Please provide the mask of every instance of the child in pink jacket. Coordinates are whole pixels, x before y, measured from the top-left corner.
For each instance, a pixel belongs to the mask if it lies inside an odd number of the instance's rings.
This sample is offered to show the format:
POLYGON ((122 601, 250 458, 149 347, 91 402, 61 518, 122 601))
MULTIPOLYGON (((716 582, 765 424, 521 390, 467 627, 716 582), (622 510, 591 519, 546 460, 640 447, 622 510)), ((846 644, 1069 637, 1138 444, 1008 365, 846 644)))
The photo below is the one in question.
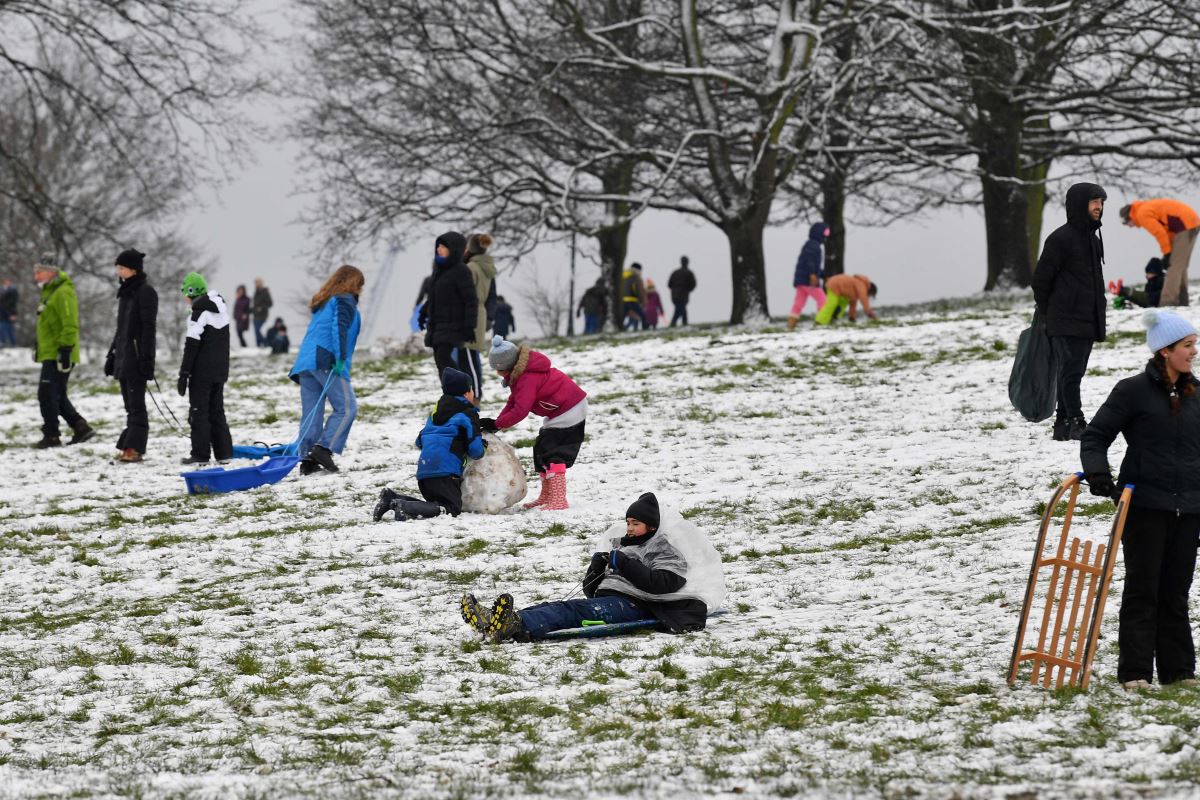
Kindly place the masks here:
POLYGON ((541 479, 541 491, 537 499, 524 505, 525 508, 540 507, 547 510, 567 509, 565 471, 574 464, 584 439, 587 408, 586 393, 565 374, 552 366, 547 356, 524 345, 518 346, 494 335, 489 361, 510 391, 510 396, 499 417, 479 419, 481 430, 493 432, 513 427, 532 413, 546 418, 534 444, 533 452, 535 467, 541 479))

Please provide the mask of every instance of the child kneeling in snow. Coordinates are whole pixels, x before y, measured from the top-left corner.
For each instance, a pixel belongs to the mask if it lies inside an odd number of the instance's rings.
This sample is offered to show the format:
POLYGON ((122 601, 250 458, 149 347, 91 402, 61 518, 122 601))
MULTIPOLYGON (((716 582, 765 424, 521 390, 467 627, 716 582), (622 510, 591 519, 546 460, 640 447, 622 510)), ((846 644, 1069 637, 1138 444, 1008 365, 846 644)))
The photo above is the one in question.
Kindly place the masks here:
POLYGON ((443 393, 416 440, 416 446, 421 449, 416 476, 423 500, 399 494, 388 488, 383 489, 373 512, 374 521, 379 521, 390 510, 395 511, 396 520, 434 517, 446 512, 456 517, 462 512, 462 476, 466 458, 481 459, 487 444, 482 440, 477 409, 473 403, 474 397, 468 374, 446 366, 441 377, 443 393))
POLYGON ((523 505, 526 509, 537 507, 549 510, 559 510, 568 508, 565 473, 575 462, 584 439, 587 408, 586 393, 564 373, 552 366, 548 357, 523 345, 519 347, 495 335, 488 360, 510 391, 510 396, 499 416, 494 419, 480 418, 483 431, 494 432, 512 427, 532 413, 546 417, 533 447, 534 465, 541 479, 541 491, 537 499, 523 505))
POLYGON ((500 594, 489 613, 469 593, 461 598, 462 619, 494 642, 540 640, 552 631, 582 626, 584 620, 616 623, 655 619, 669 632, 680 633, 703 629, 710 610, 715 611, 724 599, 725 587, 719 556, 702 532, 677 514, 670 515, 660 531, 660 509, 654 493, 644 493, 626 510, 625 535, 620 537, 620 523, 606 530, 601 545, 608 548, 594 553, 582 584, 586 597, 538 604, 517 611, 511 594, 500 594))

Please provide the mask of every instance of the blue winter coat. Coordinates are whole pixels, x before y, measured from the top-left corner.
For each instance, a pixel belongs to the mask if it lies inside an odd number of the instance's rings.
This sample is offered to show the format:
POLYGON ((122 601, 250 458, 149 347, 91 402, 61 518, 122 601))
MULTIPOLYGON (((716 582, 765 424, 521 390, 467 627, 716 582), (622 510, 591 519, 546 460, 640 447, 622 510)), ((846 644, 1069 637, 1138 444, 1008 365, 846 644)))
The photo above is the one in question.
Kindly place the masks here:
POLYGON ((478 409, 461 396, 442 395, 416 440, 416 445, 421 449, 416 476, 418 480, 451 476, 461 477, 467 456, 474 459, 482 458, 485 450, 479 425, 478 409))
POLYGON ((824 222, 813 224, 810 229, 809 239, 802 247, 796 264, 793 283, 794 287, 811 285, 811 277, 815 275, 819 281, 823 279, 823 266, 822 247, 825 240, 825 232, 828 226, 824 222))
POLYGON ((299 349, 297 358, 288 376, 298 383, 300 374, 307 371, 330 370, 338 360, 345 360, 345 375, 349 377, 353 354, 361 324, 361 318, 357 308, 357 299, 351 294, 340 294, 332 297, 315 310, 299 349))

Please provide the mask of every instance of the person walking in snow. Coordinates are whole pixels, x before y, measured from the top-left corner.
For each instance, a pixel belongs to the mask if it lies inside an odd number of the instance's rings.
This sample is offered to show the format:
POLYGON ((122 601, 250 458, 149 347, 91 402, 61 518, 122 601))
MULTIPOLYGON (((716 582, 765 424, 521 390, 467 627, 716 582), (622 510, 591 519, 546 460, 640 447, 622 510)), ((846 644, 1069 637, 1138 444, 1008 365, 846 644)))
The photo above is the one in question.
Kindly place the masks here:
POLYGON ((255 290, 252 300, 252 310, 256 347, 265 347, 266 343, 261 329, 268 319, 270 308, 274 305, 270 291, 265 285, 262 278, 258 276, 255 280, 255 290))
POLYGON ((1200 533, 1200 485, 1194 477, 1200 473, 1200 399, 1192 367, 1197 351, 1197 330, 1190 322, 1171 311, 1152 309, 1143 314, 1151 358, 1142 374, 1119 381, 1081 436, 1082 469, 1094 496, 1116 497, 1119 485, 1135 485, 1121 543, 1126 575, 1119 616, 1119 655, 1117 677, 1127 691, 1149 688, 1156 670, 1162 685, 1195 680, 1195 655, 1188 605, 1200 533), (1126 449, 1116 484, 1111 475, 1107 451, 1119 433, 1125 437, 1126 449))
POLYGON ((587 621, 598 620, 608 624, 655 619, 672 634, 694 631, 705 628, 709 609, 698 593, 686 591, 695 568, 665 534, 659 531, 660 511, 657 496, 647 491, 626 509, 624 536, 611 542, 611 549, 594 553, 582 581, 585 597, 537 604, 517 611, 511 594, 501 593, 489 611, 485 609, 472 593, 463 596, 459 604, 463 620, 493 642, 515 641, 524 642, 542 640, 552 631, 580 627, 587 621))
POLYGON ((237 285, 234 309, 234 317, 238 339, 241 349, 247 346, 244 334, 249 330, 251 313, 251 301, 248 295, 245 285, 237 285))
POLYGON ((312 316, 289 377, 301 387, 302 426, 297 452, 303 454, 299 467, 302 476, 320 471, 339 472, 332 455, 342 453, 357 413, 357 402, 350 376, 353 356, 361 324, 358 301, 365 284, 363 273, 353 265, 343 265, 334 272, 310 300, 312 316), (327 421, 324 417, 326 398, 333 409, 327 421))
POLYGON ((646 329, 656 329, 660 316, 665 316, 665 310, 660 296, 653 281, 647 278, 644 283, 645 291, 645 302, 643 308, 646 329))
POLYGON ((126 424, 117 441, 118 461, 125 463, 141 462, 148 445, 149 421, 146 400, 147 382, 155 380, 156 341, 158 302, 157 293, 148 282, 144 269, 145 254, 132 248, 118 254, 115 264, 119 281, 117 323, 113 341, 106 359, 104 373, 119 380, 126 416, 126 424))
POLYGON ((1106 192, 1098 184, 1078 183, 1069 188, 1066 195, 1067 222, 1047 236, 1032 279, 1035 304, 1046 324, 1058 370, 1056 415, 1052 436, 1057 441, 1079 440, 1088 425, 1082 411, 1080 384, 1086 372, 1093 342, 1103 342, 1106 336, 1106 301, 1103 276, 1103 244, 1097 233, 1100 229, 1106 192))
POLYGON ((467 241, 465 261, 475 288, 477 304, 476 319, 473 336, 460 351, 460 370, 468 374, 471 379, 476 404, 482 400, 482 370, 481 351, 488 347, 486 302, 492 289, 496 274, 495 260, 487 252, 494 240, 489 233, 471 234, 467 241))
POLYGON ((689 258, 685 255, 680 257, 680 267, 670 274, 668 281, 668 286, 674 308, 669 327, 674 327, 677 322, 685 327, 688 323, 687 308, 690 298, 690 294, 697 288, 697 281, 694 272, 689 269, 689 258))
POLYGON ((787 324, 789 330, 794 330, 809 298, 813 300, 818 311, 822 308, 826 300, 824 292, 821 287, 821 282, 824 277, 822 248, 830 233, 829 226, 822 222, 811 225, 808 239, 801 249, 795 267, 793 283, 795 294, 787 324))
POLYGON ((503 296, 498 296, 492 328, 495 335, 499 335, 503 338, 507 338, 510 332, 515 331, 515 320, 512 306, 507 302, 503 296))
POLYGON ((446 514, 457 517, 462 511, 462 475, 468 458, 477 460, 483 457, 486 445, 482 438, 478 410, 468 374, 447 366, 441 374, 442 394, 415 442, 420 451, 416 477, 423 500, 398 493, 389 488, 383 489, 373 511, 373 519, 378 522, 389 511, 394 511, 397 522, 415 518, 428 518, 446 514))
POLYGON ((436 369, 439 377, 446 367, 460 368, 459 354, 475 337, 478 317, 479 301, 471 272, 464 262, 467 240, 459 232, 450 231, 436 238, 432 281, 422 317, 426 332, 425 345, 433 349, 436 369))
POLYGON ((646 324, 646 320, 644 312, 645 290, 640 263, 634 262, 622 274, 621 294, 622 293, 624 330, 637 330, 639 325, 644 328, 646 324))
POLYGON ((177 384, 178 395, 189 398, 190 455, 181 462, 186 465, 207 464, 211 455, 223 464, 232 458, 232 440, 223 405, 223 390, 229 374, 230 319, 223 296, 214 291, 210 292, 203 277, 193 271, 183 278, 181 290, 190 308, 184 349, 177 384))
POLYGON ((857 306, 861 303, 864 313, 871 319, 875 321, 878 317, 870 305, 870 300, 876 296, 878 288, 866 275, 857 274, 853 275, 840 274, 830 277, 826 282, 826 298, 814 320, 817 325, 827 325, 845 312, 852 323, 857 320, 857 306))
POLYGON ((1132 227, 1141 227, 1153 235, 1159 244, 1166 272, 1160 302, 1162 306, 1188 305, 1187 272, 1191 254, 1200 230, 1200 215, 1189 206, 1177 200, 1166 198, 1136 201, 1122 207, 1119 213, 1125 225, 1132 227))
POLYGON ((94 431, 74 407, 68 397, 67 386, 71 372, 79 362, 80 329, 77 297, 73 283, 67 274, 57 267, 53 254, 43 254, 34 268, 34 279, 41 289, 36 329, 35 358, 41 365, 38 388, 38 401, 43 423, 41 440, 34 444, 34 448, 41 449, 61 446, 59 416, 63 418, 75 433, 67 444, 86 442, 94 436, 94 431))
POLYGON ((597 333, 601 331, 608 306, 607 286, 602 276, 595 284, 587 289, 581 298, 576 311, 576 316, 583 315, 584 319, 584 335, 597 333))
POLYGON ((573 466, 585 437, 585 423, 587 412, 586 393, 564 373, 552 366, 548 357, 523 345, 519 347, 495 335, 488 361, 503 380, 503 385, 510 389, 510 396, 501 412, 495 419, 481 417, 480 424, 484 431, 493 432, 513 427, 532 413, 545 418, 533 447, 534 466, 541 479, 541 490, 537 500, 524 504, 524 508, 540 507, 546 510, 559 510, 568 508, 566 489, 566 470, 573 466))

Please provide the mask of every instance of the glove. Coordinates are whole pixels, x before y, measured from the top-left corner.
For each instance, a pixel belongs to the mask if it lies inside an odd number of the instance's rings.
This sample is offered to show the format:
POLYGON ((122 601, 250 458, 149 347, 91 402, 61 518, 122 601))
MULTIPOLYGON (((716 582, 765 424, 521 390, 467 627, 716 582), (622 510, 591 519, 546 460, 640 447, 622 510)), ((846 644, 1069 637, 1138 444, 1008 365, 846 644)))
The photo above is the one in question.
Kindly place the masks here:
POLYGON ((498 429, 493 418, 480 418, 479 421, 480 429, 485 432, 495 433, 498 429))
POLYGON ((594 596, 605 576, 608 559, 608 553, 602 552, 598 552, 593 554, 590 564, 583 580, 583 590, 586 597, 590 599, 594 596))
POLYGON ((104 374, 111 377, 115 375, 115 354, 111 350, 107 355, 104 367, 104 374))
POLYGON ((333 366, 333 373, 340 375, 346 374, 346 363, 344 359, 338 359, 333 366))
POLYGON ((609 565, 614 572, 619 572, 628 557, 620 549, 612 549, 609 559, 609 565))
POLYGON ((71 357, 72 347, 61 347, 58 352, 58 359, 57 367, 59 372, 64 373, 69 373, 73 366, 71 362, 71 357))
POLYGON ((1108 472, 1103 473, 1095 473, 1086 477, 1089 487, 1090 493, 1095 496, 1113 498, 1116 494, 1116 487, 1113 478, 1108 472))
POLYGON ((177 391, 180 397, 186 396, 188 388, 189 376, 187 373, 181 373, 177 382, 177 391))

